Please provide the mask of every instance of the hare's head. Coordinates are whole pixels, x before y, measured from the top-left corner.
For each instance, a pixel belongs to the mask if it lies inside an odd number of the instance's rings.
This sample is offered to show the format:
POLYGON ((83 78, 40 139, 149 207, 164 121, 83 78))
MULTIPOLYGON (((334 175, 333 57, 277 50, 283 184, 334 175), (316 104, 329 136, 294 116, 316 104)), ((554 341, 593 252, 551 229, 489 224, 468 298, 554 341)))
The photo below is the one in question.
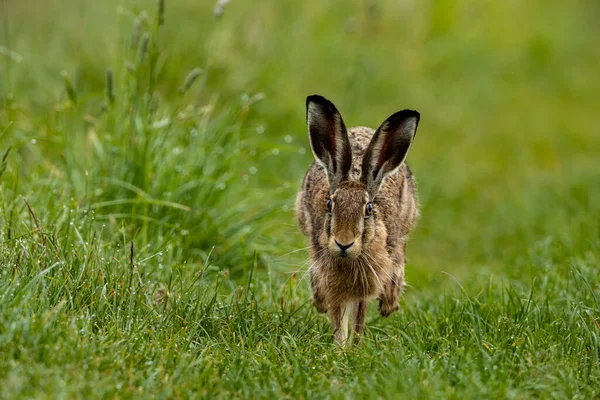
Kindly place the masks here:
POLYGON ((375 199, 384 180, 399 169, 405 159, 415 134, 419 120, 419 115, 416 111, 406 110, 395 113, 382 123, 373 136, 370 143, 363 156, 360 179, 353 179, 350 175, 353 159, 350 142, 344 122, 336 107, 329 100, 317 95, 307 97, 307 120, 310 142, 316 161, 325 169, 329 186, 329 197, 325 203, 315 208, 324 212, 324 231, 327 236, 327 246, 331 255, 355 258, 359 256, 377 234, 376 230, 377 220, 386 217, 379 209, 375 199))

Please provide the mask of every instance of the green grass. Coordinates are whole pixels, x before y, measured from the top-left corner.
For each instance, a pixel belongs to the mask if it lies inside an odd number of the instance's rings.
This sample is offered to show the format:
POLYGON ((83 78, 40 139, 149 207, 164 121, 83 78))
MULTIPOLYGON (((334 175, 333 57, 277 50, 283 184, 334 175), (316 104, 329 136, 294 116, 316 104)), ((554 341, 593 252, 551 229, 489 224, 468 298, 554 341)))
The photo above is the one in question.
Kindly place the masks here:
POLYGON ((0 398, 185 398, 189 397, 292 398, 600 398, 600 242, 599 93, 598 6, 592 2, 414 2, 380 1, 230 2, 219 20, 212 15, 213 2, 167 0, 163 24, 159 23, 156 3, 132 0, 3 3, 0 9, 0 398), (362 347, 342 350, 333 344, 329 323, 310 306, 305 243, 293 219, 293 198, 311 158, 304 126, 304 98, 311 93, 323 94, 338 105, 348 125, 376 126, 395 110, 414 107, 423 117, 408 161, 418 179, 422 216, 408 246, 407 289, 399 312, 385 320, 370 308, 362 347), (194 68, 203 69, 194 82, 184 82, 194 68))

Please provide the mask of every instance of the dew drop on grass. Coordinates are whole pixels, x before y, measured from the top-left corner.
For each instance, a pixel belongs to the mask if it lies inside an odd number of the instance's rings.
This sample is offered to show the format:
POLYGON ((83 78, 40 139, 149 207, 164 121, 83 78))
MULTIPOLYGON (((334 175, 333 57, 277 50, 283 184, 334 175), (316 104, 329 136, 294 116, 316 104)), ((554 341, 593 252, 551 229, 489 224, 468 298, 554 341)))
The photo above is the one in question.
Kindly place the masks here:
POLYGON ((285 135, 284 137, 284 141, 287 143, 291 143, 293 140, 292 136, 290 135, 285 135))
POLYGON ((256 128, 256 132, 259 134, 263 134, 265 131, 265 130, 264 126, 260 125, 256 128))
POLYGON ((275 156, 279 155, 279 151, 280 152, 278 148, 274 148, 273 150, 272 148, 272 154, 275 156))
POLYGON ((31 139, 31 144, 34 144, 34 146, 37 142, 37 140, 35 139, 31 139))
POLYGON ((303 147, 302 147, 298 149, 299 154, 304 155, 306 153, 306 149, 303 147))
POLYGON ((250 174, 254 174, 253 175, 257 173, 258 169, 256 167, 252 166, 249 169, 250 174))
POLYGON ((220 182, 217 186, 217 188, 221 190, 225 190, 227 186, 226 185, 226 184, 221 182, 221 184, 220 182))
POLYGON ((181 230, 180 234, 184 236, 188 235, 189 231, 184 229, 185 230, 181 230))

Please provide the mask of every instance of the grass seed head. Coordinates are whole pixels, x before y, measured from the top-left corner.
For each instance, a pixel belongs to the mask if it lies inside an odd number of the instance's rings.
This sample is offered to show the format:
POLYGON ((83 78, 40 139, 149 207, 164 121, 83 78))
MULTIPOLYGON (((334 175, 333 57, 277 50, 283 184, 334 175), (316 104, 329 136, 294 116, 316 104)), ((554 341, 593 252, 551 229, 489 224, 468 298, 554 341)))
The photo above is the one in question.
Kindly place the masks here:
POLYGON ((231 0, 218 0, 215 6, 214 11, 214 15, 216 18, 220 18, 222 17, 224 13, 225 7, 230 1, 231 0))
POLYGON ((150 33, 146 32, 145 32, 141 40, 139 50, 139 58, 140 62, 144 61, 146 58, 148 51, 150 39, 150 33))
POLYGON ((11 146, 10 145, 4 154, 0 163, 0 178, 5 171, 7 166, 7 158, 11 150, 11 146))
POLYGON ((114 102, 114 74, 112 68, 108 68, 106 72, 106 95, 108 103, 111 104, 114 102))
POLYGON ((135 74, 136 70, 136 66, 132 63, 133 62, 127 61, 125 66, 126 66, 127 71, 131 74, 135 74))
POLYGON ((75 90, 75 88, 69 77, 68 73, 64 70, 61 73, 65 86, 66 91, 68 96, 72 103, 77 104, 77 94, 75 90))
POLYGON ((200 75, 202 73, 202 69, 200 68, 194 68, 186 77, 183 84, 178 90, 180 94, 183 94, 187 92, 191 87, 195 81, 200 75))
POLYGON ((163 25, 164 24, 165 4, 165 0, 158 0, 158 25, 159 27, 163 25))
POLYGON ((159 105, 159 98, 157 94, 153 94, 152 99, 151 97, 149 111, 151 117, 155 115, 159 105))
POLYGON ((136 49, 139 43, 141 31, 142 24, 144 19, 143 15, 138 15, 140 16, 136 17, 134 23, 131 38, 131 49, 134 50, 136 49))

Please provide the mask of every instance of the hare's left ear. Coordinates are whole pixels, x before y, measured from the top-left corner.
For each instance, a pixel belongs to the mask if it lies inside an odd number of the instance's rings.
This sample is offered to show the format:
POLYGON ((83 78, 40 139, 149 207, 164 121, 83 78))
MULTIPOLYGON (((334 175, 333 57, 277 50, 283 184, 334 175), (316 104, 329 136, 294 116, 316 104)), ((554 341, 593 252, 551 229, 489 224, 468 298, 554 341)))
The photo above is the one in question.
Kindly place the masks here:
POLYGON ((404 161, 414 138, 420 117, 418 112, 410 110, 404 110, 396 113, 383 122, 374 135, 364 155, 362 165, 361 180, 366 186, 370 198, 374 199, 379 190, 384 179, 398 170, 404 161))
POLYGON ((325 168, 331 193, 335 192, 340 183, 348 178, 352 163, 352 154, 349 140, 345 125, 341 116, 333 103, 321 96, 317 95, 308 96, 306 103, 307 110, 307 120, 310 142, 316 161, 325 168))

